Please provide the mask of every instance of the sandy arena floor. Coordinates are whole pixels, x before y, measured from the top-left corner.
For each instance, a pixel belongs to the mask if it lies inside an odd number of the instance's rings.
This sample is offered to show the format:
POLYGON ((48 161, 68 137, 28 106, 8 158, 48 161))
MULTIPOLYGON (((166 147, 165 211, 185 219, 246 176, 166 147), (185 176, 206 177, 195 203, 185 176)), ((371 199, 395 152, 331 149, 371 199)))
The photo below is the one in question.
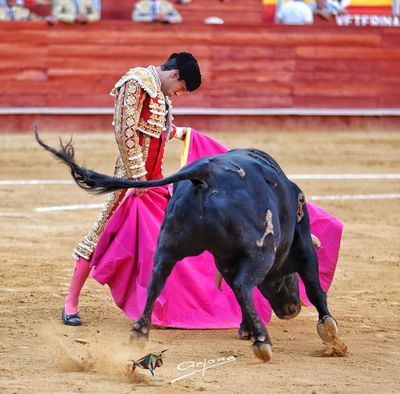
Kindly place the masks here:
MULTIPOLYGON (((268 328, 274 345, 272 362, 265 365, 254 358, 248 342, 235 339, 236 330, 153 330, 145 350, 127 344, 132 322, 126 319, 113 303, 108 290, 90 279, 81 297, 80 312, 86 324, 78 328, 62 326, 59 318, 73 266, 70 256, 75 243, 83 236, 96 217, 98 210, 37 213, 34 208, 63 205, 101 203, 105 197, 92 197, 74 185, 32 186, 0 186, 0 393, 53 393, 76 392, 94 393, 165 392, 299 393, 400 393, 400 330, 399 326, 400 304, 400 199, 339 201, 322 201, 317 203, 344 221, 345 230, 336 277, 329 293, 330 308, 339 323, 340 336, 349 348, 349 357, 324 357, 324 347, 316 332, 317 313, 312 309, 304 309, 295 320, 281 321, 274 316, 268 328), (168 348, 165 363, 152 377, 148 371, 139 370, 135 384, 130 383, 126 374, 128 360, 168 348), (200 361, 236 355, 235 361, 196 374, 172 384, 172 380, 184 374, 176 368, 184 361, 200 361)), ((214 136, 231 147, 256 147, 266 150, 276 158, 288 174, 311 173, 400 173, 400 133, 375 132, 365 133, 276 133, 219 134, 214 136)), ((33 179, 70 179, 67 170, 35 144, 31 135, 4 134, 0 135, 0 180, 33 179)), ((298 182, 307 195, 400 193, 400 179, 394 180, 315 180, 298 182)), ((116 147, 111 134, 79 134, 75 136, 78 161, 103 172, 111 173, 116 147)), ((179 142, 173 142, 169 148, 166 166, 168 174, 178 168, 179 142)), ((58 143, 55 135, 43 134, 43 139, 52 144, 58 143)))

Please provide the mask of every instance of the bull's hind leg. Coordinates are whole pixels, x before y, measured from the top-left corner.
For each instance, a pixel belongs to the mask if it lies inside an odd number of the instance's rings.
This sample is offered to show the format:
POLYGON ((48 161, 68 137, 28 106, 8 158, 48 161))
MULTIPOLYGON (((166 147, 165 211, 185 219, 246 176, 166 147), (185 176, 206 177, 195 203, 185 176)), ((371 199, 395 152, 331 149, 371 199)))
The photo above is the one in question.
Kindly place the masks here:
POLYGON ((147 298, 144 311, 142 315, 132 328, 131 336, 131 340, 134 339, 143 338, 147 339, 149 335, 149 331, 151 320, 151 316, 155 302, 165 285, 167 279, 172 271, 173 268, 179 259, 169 253, 161 252, 157 251, 154 260, 154 267, 147 294, 147 298))
POLYGON ((312 243, 311 239, 307 233, 303 233, 302 238, 297 244, 296 256, 301 256, 299 261, 299 274, 305 286, 306 292, 309 299, 316 308, 319 315, 319 320, 317 324, 317 331, 322 340, 326 342, 330 342, 334 340, 338 330, 336 321, 329 312, 327 304, 327 297, 320 284, 318 270, 318 259, 312 243))

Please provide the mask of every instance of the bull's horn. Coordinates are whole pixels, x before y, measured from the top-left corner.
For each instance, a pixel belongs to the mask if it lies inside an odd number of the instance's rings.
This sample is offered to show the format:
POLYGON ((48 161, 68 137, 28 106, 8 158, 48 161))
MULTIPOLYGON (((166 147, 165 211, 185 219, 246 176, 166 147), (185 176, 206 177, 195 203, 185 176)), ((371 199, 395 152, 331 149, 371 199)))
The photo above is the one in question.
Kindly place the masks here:
POLYGON ((311 234, 312 243, 314 247, 318 249, 321 248, 322 245, 321 242, 318 237, 313 234, 311 234))
POLYGON ((214 280, 215 284, 219 290, 221 290, 222 280, 223 279, 222 276, 219 271, 217 271, 214 276, 214 280))

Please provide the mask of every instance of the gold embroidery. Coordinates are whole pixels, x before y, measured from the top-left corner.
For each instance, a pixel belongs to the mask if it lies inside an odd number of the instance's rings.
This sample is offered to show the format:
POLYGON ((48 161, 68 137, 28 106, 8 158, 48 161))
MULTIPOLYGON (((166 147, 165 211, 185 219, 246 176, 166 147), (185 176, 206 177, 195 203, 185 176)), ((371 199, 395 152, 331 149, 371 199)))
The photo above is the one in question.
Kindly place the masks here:
POLYGON ((126 146, 130 149, 132 149, 135 145, 135 143, 131 140, 127 140, 126 142, 126 146))
POLYGON ((159 115, 164 117, 168 114, 166 113, 158 112, 154 110, 149 109, 151 110, 150 111, 152 114, 159 115))
MULTIPOLYGON (((131 117, 130 117, 126 119, 126 122, 127 126, 131 127, 131 126, 135 124, 135 119, 131 117)), ((129 129, 125 131, 127 132, 126 133, 132 130, 129 129)))
POLYGON ((166 103, 164 99, 164 96, 162 92, 160 92, 157 97, 157 101, 153 99, 150 101, 149 106, 150 112, 158 112, 163 115, 166 115, 167 113, 166 107, 166 103))
MULTIPOLYGON (((100 213, 96 221, 89 232, 79 244, 78 244, 73 253, 73 257, 77 259, 81 257, 87 260, 90 260, 92 256, 99 238, 113 213, 118 207, 122 201, 122 197, 126 194, 126 190, 120 191, 121 190, 108 194, 104 208, 100 213)), ((120 156, 118 156, 115 164, 114 175, 119 178, 123 178, 126 177, 126 172, 120 156)))
POLYGON ((156 97, 161 88, 161 84, 157 74, 154 66, 150 66, 147 68, 138 67, 129 70, 115 85, 113 89, 110 94, 114 96, 118 95, 118 89, 119 89, 128 82, 133 80, 152 98, 156 97))
POLYGON ((128 82, 122 87, 117 100, 119 105, 115 107, 120 110, 116 115, 117 119, 116 124, 116 138, 121 154, 122 160, 125 166, 129 178, 138 178, 146 174, 145 163, 143 159, 137 131, 137 127, 140 117, 145 95, 141 93, 141 89, 137 83, 133 80, 128 82), (136 103, 133 106, 128 103, 136 103))
POLYGON ((129 161, 137 160, 135 159, 142 158, 143 156, 143 154, 141 153, 135 156, 131 157, 128 158, 129 161))
POLYGON ((161 81, 159 77, 155 66, 151 65, 150 66, 146 68, 152 77, 153 81, 157 88, 157 91, 160 91, 161 89, 161 81))
POLYGON ((139 122, 137 129, 144 134, 156 138, 160 138, 161 132, 162 134, 162 130, 160 127, 156 127, 149 124, 145 121, 141 119, 139 122))
POLYGON ((143 141, 142 151, 143 153, 143 159, 146 163, 147 161, 149 150, 151 139, 151 137, 147 135, 145 135, 143 141))
POLYGON ((161 92, 157 95, 157 99, 152 99, 149 104, 150 114, 151 114, 148 120, 140 119, 137 128, 139 131, 152 137, 159 138, 161 134, 165 129, 167 113, 166 106, 163 93, 161 92))

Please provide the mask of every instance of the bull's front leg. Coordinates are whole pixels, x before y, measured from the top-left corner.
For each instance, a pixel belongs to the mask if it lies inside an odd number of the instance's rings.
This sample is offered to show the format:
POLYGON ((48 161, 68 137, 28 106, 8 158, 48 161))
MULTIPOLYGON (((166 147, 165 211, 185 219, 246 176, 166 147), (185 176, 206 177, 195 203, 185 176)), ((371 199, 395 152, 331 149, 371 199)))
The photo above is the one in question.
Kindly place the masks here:
POLYGON ((242 310, 242 321, 239 328, 237 335, 237 338, 241 340, 250 340, 251 338, 251 334, 250 325, 242 310))
MULTIPOLYGON (((237 334, 237 338, 241 340, 250 340, 252 335, 249 322, 246 316, 247 315, 245 309, 243 308, 241 304, 239 304, 242 314, 242 321, 238 330, 237 334)), ((222 269, 223 275, 221 274, 224 279, 231 288, 233 289, 233 283, 235 276, 235 274, 229 271, 222 269)))
POLYGON ((233 281, 232 289, 243 312, 243 320, 249 329, 254 340, 252 347, 254 354, 260 359, 264 361, 270 361, 272 354, 272 348, 270 339, 267 331, 259 318, 254 305, 253 296, 253 291, 255 287, 263 281, 269 270, 273 262, 274 257, 270 256, 262 261, 258 259, 255 261, 246 259, 241 261, 238 273, 233 281))
POLYGON ((242 283, 235 283, 233 289, 237 299, 244 313, 246 328, 250 330, 254 341, 252 347, 254 354, 260 359, 264 361, 270 361, 272 354, 271 342, 267 331, 259 318, 254 306, 253 299, 253 290, 255 286, 242 283))
POLYGON ((164 287, 167 279, 172 271, 173 268, 178 260, 167 253, 161 253, 157 251, 154 260, 154 267, 148 290, 145 308, 143 313, 137 322, 134 323, 132 330, 130 339, 132 340, 141 338, 148 339, 152 313, 156 299, 157 299, 164 287))

